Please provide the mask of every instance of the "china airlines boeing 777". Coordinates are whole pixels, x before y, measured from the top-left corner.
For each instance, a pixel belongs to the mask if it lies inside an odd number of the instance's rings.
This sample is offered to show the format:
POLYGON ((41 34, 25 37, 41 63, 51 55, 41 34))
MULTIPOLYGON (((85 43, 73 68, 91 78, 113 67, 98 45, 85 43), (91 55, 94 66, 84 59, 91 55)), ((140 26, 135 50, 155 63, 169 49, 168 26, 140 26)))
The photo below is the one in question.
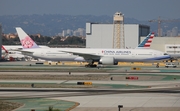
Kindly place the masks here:
MULTIPOLYGON (((160 51, 156 50, 143 48, 129 49, 107 49, 83 48, 50 48, 46 49, 40 48, 39 47, 20 27, 17 27, 16 30, 19 36, 21 43, 23 47, 23 50, 21 50, 22 53, 30 56, 40 58, 45 60, 58 61, 85 61, 89 63, 85 66, 88 67, 95 67, 97 66, 93 63, 96 62, 100 63, 98 64, 109 65, 117 65, 119 61, 120 62, 152 62, 166 60, 170 58, 170 56, 160 51)), ((152 34, 150 34, 146 37, 148 37, 152 36, 152 34)))

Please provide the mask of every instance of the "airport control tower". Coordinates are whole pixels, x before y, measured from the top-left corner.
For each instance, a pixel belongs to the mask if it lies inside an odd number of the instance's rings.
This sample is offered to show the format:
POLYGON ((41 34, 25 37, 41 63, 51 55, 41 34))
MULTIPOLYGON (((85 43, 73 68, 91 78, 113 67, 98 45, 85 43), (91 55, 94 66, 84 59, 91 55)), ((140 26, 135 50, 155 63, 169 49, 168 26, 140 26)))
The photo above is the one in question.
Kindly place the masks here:
POLYGON ((113 30, 113 48, 119 48, 117 49, 121 48, 125 48, 125 44, 124 31, 124 15, 120 12, 116 12, 114 15, 113 30))

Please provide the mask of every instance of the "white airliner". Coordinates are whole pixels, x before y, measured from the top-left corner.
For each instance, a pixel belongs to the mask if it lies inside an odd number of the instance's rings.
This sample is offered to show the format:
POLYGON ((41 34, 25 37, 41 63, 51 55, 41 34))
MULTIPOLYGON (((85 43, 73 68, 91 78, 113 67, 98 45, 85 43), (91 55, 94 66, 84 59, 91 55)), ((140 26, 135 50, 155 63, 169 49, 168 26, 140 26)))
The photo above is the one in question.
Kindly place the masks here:
MULTIPOLYGON (((13 51, 18 50, 19 50, 23 49, 22 45, 3 45, 6 50, 8 51, 12 50, 11 51, 15 50, 13 51)), ((45 48, 50 48, 47 46, 41 45, 38 47, 45 48)))
MULTIPOLYGON (((2 45, 1 49, 2 47, 2 57, 6 59, 8 59, 12 58, 17 60, 21 60, 25 58, 30 58, 28 57, 24 55, 23 55, 21 51, 16 51, 19 50, 23 49, 22 45, 2 45)), ((45 48, 50 48, 47 46, 41 46, 41 45, 38 47, 45 48)))
MULTIPOLYGON (((85 61, 89 63, 89 64, 86 65, 86 67, 95 67, 97 66, 93 63, 96 62, 100 63, 98 64, 109 65, 117 65, 119 61, 120 62, 152 62, 166 60, 170 58, 170 56, 165 53, 162 52, 157 50, 143 48, 129 49, 103 49, 81 48, 50 48, 48 49, 40 48, 20 27, 17 27, 16 30, 19 36, 22 46, 23 46, 23 50, 21 50, 22 53, 27 55, 39 58, 46 60, 57 61, 85 61)), ((147 37, 151 36, 151 34, 150 33, 147 37)))
POLYGON ((8 52, 3 46, 2 44, 1 49, 2 52, 1 53, 2 55, 0 56, 4 59, 6 59, 8 55, 8 52))
MULTIPOLYGON (((23 55, 20 51, 16 51, 8 50, 2 45, 1 49, 2 47, 2 57, 5 59, 9 59, 10 60, 11 59, 18 60, 22 59, 20 60, 25 59, 25 55, 23 55)), ((21 45, 21 47, 22 47, 22 46, 21 45)))

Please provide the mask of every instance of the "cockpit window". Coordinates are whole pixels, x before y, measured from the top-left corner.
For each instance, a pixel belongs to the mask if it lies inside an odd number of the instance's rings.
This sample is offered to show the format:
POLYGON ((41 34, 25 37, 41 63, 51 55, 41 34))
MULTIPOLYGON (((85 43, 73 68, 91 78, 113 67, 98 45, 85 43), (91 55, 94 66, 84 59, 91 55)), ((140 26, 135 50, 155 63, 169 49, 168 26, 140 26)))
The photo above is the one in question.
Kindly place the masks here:
POLYGON ((164 55, 169 55, 166 53, 164 53, 164 55))

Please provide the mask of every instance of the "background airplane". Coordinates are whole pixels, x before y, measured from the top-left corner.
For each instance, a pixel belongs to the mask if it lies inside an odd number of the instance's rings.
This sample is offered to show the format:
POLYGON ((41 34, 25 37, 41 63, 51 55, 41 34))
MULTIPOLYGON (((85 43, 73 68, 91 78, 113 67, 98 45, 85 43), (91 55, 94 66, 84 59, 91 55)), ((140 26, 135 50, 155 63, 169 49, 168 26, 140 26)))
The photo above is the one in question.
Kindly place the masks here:
POLYGON ((154 37, 154 32, 153 32, 149 34, 148 35, 138 46, 138 47, 135 48, 150 48, 150 46, 154 37))
MULTIPOLYGON (((3 45, 3 46, 7 51, 11 51, 9 50, 14 51, 12 50, 16 51, 14 50, 19 50, 23 49, 22 45, 3 45)), ((39 46, 39 47, 44 48, 50 48, 48 46, 40 45, 39 46)))
MULTIPOLYGON (((2 45, 2 58, 13 61, 16 60, 30 60, 33 58, 22 54, 22 52, 17 50, 22 50, 23 49, 22 45, 2 45)), ((44 48, 48 48, 50 47, 41 45, 39 47, 44 48)))
POLYGON ((21 43, 23 47, 23 50, 20 51, 23 53, 32 56, 40 58, 45 60, 60 61, 85 61, 89 63, 85 66, 88 67, 96 67, 96 63, 95 65, 94 62, 98 62, 99 64, 108 65, 117 65, 119 61, 120 62, 155 62, 169 59, 171 57, 163 52, 156 50, 143 48, 129 49, 101 49, 81 48, 54 48, 44 49, 39 47, 20 27, 17 27, 16 30, 19 36, 21 43))
POLYGON ((19 51, 14 51, 10 50, 8 51, 2 44, 2 58, 3 58, 7 60, 13 61, 16 60, 25 60, 25 55, 24 55, 19 51))

